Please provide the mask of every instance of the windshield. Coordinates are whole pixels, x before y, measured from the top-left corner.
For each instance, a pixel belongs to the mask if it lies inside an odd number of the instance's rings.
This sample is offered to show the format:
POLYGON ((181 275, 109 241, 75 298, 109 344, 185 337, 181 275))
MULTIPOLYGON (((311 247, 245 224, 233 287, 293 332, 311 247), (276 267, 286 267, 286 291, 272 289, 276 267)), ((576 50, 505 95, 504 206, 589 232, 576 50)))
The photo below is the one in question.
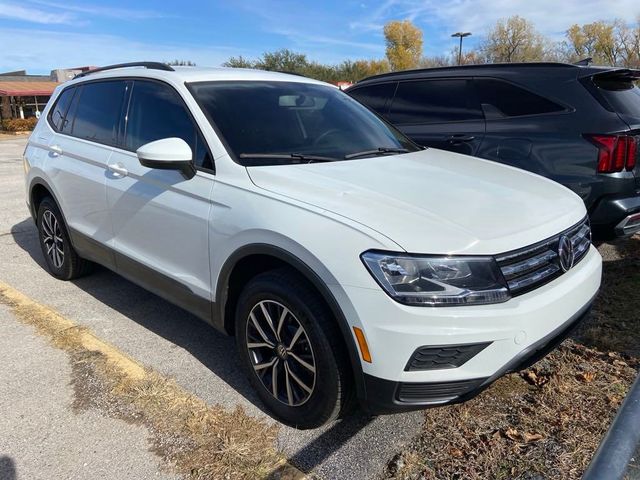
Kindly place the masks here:
POLYGON ((403 153, 420 149, 414 143, 363 106, 338 89, 329 86, 295 82, 253 81, 223 81, 190 84, 190 88, 194 96, 225 141, 238 163, 248 166, 302 163, 310 163, 314 161, 331 161, 403 153))

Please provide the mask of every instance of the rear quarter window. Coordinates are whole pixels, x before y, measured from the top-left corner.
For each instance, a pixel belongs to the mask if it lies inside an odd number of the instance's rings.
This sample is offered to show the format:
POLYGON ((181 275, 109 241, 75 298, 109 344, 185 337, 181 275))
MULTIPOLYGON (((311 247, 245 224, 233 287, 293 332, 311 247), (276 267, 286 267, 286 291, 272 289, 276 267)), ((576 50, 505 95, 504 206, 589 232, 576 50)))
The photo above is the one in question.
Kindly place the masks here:
POLYGON ((49 124, 57 131, 62 131, 66 123, 65 119, 70 105, 72 101, 75 92, 75 88, 67 88, 59 95, 49 116, 49 124))
POLYGON ((487 119, 496 119, 532 115, 547 114, 566 110, 564 107, 550 100, 525 89, 504 81, 493 79, 475 79, 475 85, 478 98, 487 119))

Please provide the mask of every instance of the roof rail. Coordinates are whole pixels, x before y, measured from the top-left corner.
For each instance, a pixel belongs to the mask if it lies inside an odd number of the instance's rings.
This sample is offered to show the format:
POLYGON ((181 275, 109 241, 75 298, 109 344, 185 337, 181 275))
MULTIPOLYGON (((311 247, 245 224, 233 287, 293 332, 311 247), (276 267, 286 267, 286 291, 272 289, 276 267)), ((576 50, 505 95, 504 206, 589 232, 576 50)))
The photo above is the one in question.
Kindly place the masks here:
POLYGON ((366 77, 355 83, 360 83, 368 80, 407 75, 414 74, 426 73, 434 71, 467 70, 478 69, 522 68, 539 67, 550 67, 559 68, 574 67, 577 65, 558 62, 508 62, 504 63, 472 64, 450 66, 421 68, 382 73, 366 77))
POLYGON ((175 71, 172 67, 166 64, 158 62, 128 62, 130 63, 125 63, 110 65, 102 67, 97 68, 83 72, 75 76, 74 78, 78 78, 86 76, 95 73, 115 69, 131 67, 144 67, 148 69, 162 70, 167 71, 175 71))

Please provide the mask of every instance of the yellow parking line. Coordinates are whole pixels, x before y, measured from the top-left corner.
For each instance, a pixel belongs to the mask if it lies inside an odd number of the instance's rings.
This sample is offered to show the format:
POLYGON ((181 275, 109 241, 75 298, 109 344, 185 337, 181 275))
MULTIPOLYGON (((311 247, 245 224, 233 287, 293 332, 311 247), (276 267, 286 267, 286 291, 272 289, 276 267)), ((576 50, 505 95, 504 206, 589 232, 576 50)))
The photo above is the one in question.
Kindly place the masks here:
POLYGON ((34 327, 55 346, 68 352, 74 365, 91 365, 91 372, 106 381, 93 383, 107 385, 107 390, 95 393, 107 399, 113 405, 119 406, 119 417, 146 425, 150 430, 156 451, 179 473, 198 478, 261 478, 299 480, 306 478, 304 473, 288 463, 282 454, 273 447, 277 436, 277 427, 245 414, 240 407, 231 412, 217 405, 212 406, 178 386, 176 382, 144 367, 118 349, 94 335, 88 328, 80 326, 49 307, 40 304, 0 280, 0 303, 9 306, 18 320, 34 327), (190 449, 178 448, 173 451, 171 445, 192 445, 190 449))
POLYGON ((79 326, 50 308, 39 304, 7 284, 0 282, 0 295, 4 303, 12 307, 17 317, 22 321, 36 327, 40 333, 52 340, 56 346, 62 347, 69 343, 88 351, 101 354, 108 361, 132 379, 139 380, 145 377, 145 369, 129 357, 112 346, 96 337, 89 329, 79 326))

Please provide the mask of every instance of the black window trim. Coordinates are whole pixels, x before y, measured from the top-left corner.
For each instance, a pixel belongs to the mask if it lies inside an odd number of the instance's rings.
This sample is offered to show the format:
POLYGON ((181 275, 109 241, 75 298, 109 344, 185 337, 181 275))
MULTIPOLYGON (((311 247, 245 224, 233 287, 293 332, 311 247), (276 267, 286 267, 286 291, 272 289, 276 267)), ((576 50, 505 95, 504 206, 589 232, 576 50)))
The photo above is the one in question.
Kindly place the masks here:
MULTIPOLYGON (((206 173, 216 175, 215 161, 206 138, 203 134, 199 124, 188 107, 185 100, 178 90, 168 82, 155 78, 132 76, 111 77, 87 80, 67 86, 59 93, 47 116, 47 124, 58 134, 63 135, 75 139, 106 146, 124 152, 135 154, 135 151, 125 148, 124 143, 124 133, 126 130, 126 122, 130 105, 131 96, 133 89, 133 84, 136 80, 160 83, 169 87, 176 93, 183 103, 184 106, 199 135, 202 139, 211 159, 213 169, 195 166, 196 170, 206 173), (123 81, 129 86, 125 86, 125 93, 119 115, 116 144, 106 143, 90 139, 86 139, 69 134, 58 130, 54 125, 50 117, 63 93, 67 90, 72 89, 76 90, 73 95, 72 100, 66 110, 64 119, 65 121, 70 107, 77 93, 85 85, 92 83, 105 82, 110 81, 123 81)), ((220 139, 217 129, 216 133, 220 139)))
POLYGON ((417 122, 397 123, 399 126, 430 125, 442 125, 467 124, 486 121, 476 90, 472 77, 456 76, 439 76, 437 77, 432 77, 414 78, 397 81, 397 85, 392 98, 390 102, 389 102, 387 114, 391 115, 391 108, 396 97, 400 83, 419 82, 442 80, 460 80, 466 82, 474 100, 476 100, 480 114, 480 118, 463 120, 447 121, 417 122))
POLYGON ((530 114, 513 116, 506 116, 503 118, 495 118, 489 119, 484 116, 484 111, 482 112, 485 120, 490 122, 510 120, 524 118, 528 118, 551 115, 561 115, 573 113, 575 112, 575 108, 570 106, 563 101, 557 99, 557 97, 539 93, 524 85, 502 77, 488 76, 481 76, 475 75, 471 77, 463 77, 472 80, 473 84, 473 88, 477 96, 476 81, 485 79, 498 81, 509 84, 526 92, 554 103, 563 108, 562 110, 551 112, 530 114))

